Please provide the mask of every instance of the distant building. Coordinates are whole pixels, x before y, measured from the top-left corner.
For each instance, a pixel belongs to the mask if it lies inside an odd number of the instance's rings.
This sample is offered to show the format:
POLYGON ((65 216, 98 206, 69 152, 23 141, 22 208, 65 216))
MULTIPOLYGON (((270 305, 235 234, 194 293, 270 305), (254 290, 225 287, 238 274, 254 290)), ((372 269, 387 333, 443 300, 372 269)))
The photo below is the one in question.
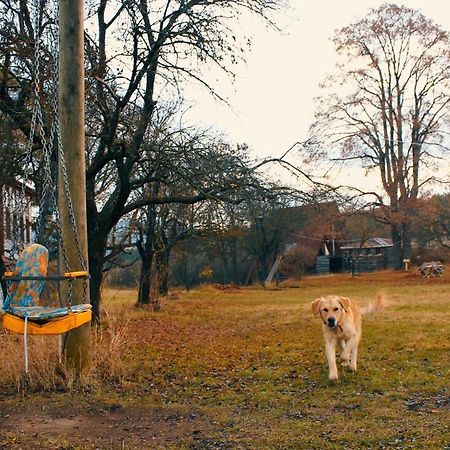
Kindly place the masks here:
POLYGON ((359 272, 365 272, 377 270, 381 270, 395 267, 395 263, 392 238, 370 238, 362 241, 354 241, 343 243, 340 247, 342 253, 344 270, 359 272))

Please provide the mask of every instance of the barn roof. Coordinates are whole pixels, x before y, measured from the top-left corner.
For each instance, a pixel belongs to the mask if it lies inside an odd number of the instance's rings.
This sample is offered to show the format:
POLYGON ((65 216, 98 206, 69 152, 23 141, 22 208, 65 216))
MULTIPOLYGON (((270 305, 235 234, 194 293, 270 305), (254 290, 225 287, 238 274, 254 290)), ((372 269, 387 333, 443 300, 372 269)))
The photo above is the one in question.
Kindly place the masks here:
POLYGON ((364 248, 385 248, 393 246, 392 239, 386 238, 374 237, 376 238, 370 238, 361 243, 361 241, 354 241, 342 244, 340 249, 344 250, 364 248))

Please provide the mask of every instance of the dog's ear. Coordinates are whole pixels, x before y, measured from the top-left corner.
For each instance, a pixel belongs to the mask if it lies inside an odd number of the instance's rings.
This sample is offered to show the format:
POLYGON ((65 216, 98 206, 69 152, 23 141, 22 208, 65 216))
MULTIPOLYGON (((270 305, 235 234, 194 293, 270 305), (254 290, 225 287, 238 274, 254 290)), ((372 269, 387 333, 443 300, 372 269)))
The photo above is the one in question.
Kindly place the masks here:
POLYGON ((350 307, 350 299, 345 297, 339 297, 339 302, 342 307, 346 313, 348 311, 350 307))
POLYGON ((317 316, 319 313, 321 300, 323 299, 319 298, 317 299, 311 303, 312 309, 314 316, 317 316))

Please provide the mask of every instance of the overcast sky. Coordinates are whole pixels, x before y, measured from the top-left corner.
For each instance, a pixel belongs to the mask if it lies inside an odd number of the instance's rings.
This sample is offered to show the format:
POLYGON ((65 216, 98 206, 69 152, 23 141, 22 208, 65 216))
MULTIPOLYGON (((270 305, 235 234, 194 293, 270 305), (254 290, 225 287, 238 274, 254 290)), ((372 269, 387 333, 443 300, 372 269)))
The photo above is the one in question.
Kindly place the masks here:
MULTIPOLYGON (((210 95, 201 89, 189 88, 186 96, 196 99, 189 117, 195 122, 206 126, 211 125, 227 134, 231 142, 248 143, 258 156, 280 155, 295 142, 305 140, 307 130, 313 118, 314 111, 313 100, 319 93, 318 85, 333 68, 336 61, 331 39, 335 30, 351 23, 356 19, 364 16, 368 9, 381 5, 383 1, 371 0, 314 1, 308 0, 290 0, 291 9, 278 15, 278 22, 283 28, 282 34, 269 29, 254 18, 242 24, 248 34, 252 36, 252 47, 246 58, 247 62, 236 69, 237 79, 233 85, 222 80, 218 91, 227 98, 233 109, 211 99, 210 95)), ((392 2, 418 9, 446 29, 450 30, 450 2, 446 0, 407 0, 401 1, 392 2)), ((377 182, 375 176, 370 183, 377 182)))

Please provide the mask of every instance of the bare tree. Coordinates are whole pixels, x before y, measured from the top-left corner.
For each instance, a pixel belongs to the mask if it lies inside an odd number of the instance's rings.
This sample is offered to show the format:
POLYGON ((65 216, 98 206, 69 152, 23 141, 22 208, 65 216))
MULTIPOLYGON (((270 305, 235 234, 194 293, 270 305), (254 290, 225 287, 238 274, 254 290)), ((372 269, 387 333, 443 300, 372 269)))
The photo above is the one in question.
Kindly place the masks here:
POLYGON ((310 158, 329 158, 335 163, 350 164, 356 161, 369 171, 374 170, 378 172, 384 192, 361 192, 373 196, 373 206, 381 207, 384 213, 383 220, 390 224, 392 237, 397 252, 396 257, 398 268, 402 263, 402 258, 411 258, 411 216, 422 188, 429 183, 440 181, 437 175, 439 166, 446 161, 441 157, 448 151, 446 133, 448 126, 450 98, 450 35, 436 24, 419 12, 408 7, 385 3, 377 9, 373 9, 362 19, 337 31, 334 40, 337 51, 342 58, 336 73, 327 79, 323 87, 330 90, 319 99, 316 121, 311 130, 317 144, 310 146, 310 158))

